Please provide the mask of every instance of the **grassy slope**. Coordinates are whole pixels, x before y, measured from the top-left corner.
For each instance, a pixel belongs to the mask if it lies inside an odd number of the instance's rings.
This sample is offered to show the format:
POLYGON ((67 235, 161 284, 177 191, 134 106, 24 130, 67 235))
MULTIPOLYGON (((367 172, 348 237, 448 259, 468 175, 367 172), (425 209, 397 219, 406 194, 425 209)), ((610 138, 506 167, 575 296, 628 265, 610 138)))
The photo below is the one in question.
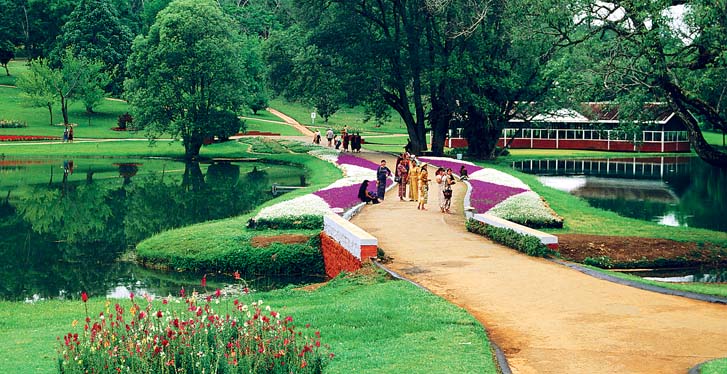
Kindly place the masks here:
MULTIPOLYGON (((315 128, 320 128, 323 134, 327 127, 332 127, 338 135, 345 124, 349 127, 349 132, 360 131, 363 136, 374 133, 396 133, 401 134, 407 132, 406 127, 398 118, 398 114, 392 112, 392 118, 381 127, 377 127, 373 121, 367 122, 363 122, 364 114, 363 108, 359 107, 349 108, 343 107, 330 117, 327 125, 324 125, 323 119, 319 116, 315 119, 315 128)), ((310 114, 312 109, 298 103, 292 103, 282 99, 275 99, 270 101, 270 106, 297 120, 301 124, 311 127, 311 119, 310 114)))
MULTIPOLYGON (((147 258, 154 258, 164 263, 163 259, 178 260, 184 259, 201 260, 223 258, 240 246, 238 243, 249 241, 251 237, 267 233, 263 231, 249 231, 246 227, 247 222, 255 213, 212 222, 208 222, 163 232, 143 241, 137 245, 137 253, 147 258), (193 251, 189 248, 197 248, 201 250, 193 251), (208 235, 212 231, 216 235, 208 235)), ((278 161, 298 164, 310 171, 309 187, 284 194, 261 205, 258 209, 289 199, 316 191, 341 177, 341 172, 331 163, 307 155, 299 154, 276 154, 264 155, 265 158, 278 161)), ((246 146, 239 143, 240 147, 246 146)))
MULTIPOLYGON (((340 278, 313 292, 289 289, 250 295, 247 302, 260 299, 284 315, 290 315, 301 325, 308 323, 321 332, 323 342, 329 344, 336 357, 326 369, 325 373, 349 373, 354 372, 377 373, 428 373, 432 372, 471 373, 496 373, 495 367, 490 357, 489 343, 481 325, 463 310, 406 282, 365 280, 360 278, 352 280, 340 278)), ((79 331, 71 328, 71 320, 82 320, 85 314, 81 301, 45 301, 32 304, 0 302, 0 366, 8 373, 55 373, 56 337, 70 331, 79 331)), ((90 313, 94 314, 104 309, 104 299, 91 299, 88 304, 90 313)))
POLYGON ((722 359, 715 360, 707 363, 701 367, 700 374, 723 374, 727 373, 727 357, 722 359))
POLYGON ((264 118, 252 117, 245 117, 246 129, 249 131, 255 130, 256 131, 277 133, 283 136, 299 136, 303 134, 295 128, 282 122, 273 123, 266 119, 262 120, 259 120, 264 118))

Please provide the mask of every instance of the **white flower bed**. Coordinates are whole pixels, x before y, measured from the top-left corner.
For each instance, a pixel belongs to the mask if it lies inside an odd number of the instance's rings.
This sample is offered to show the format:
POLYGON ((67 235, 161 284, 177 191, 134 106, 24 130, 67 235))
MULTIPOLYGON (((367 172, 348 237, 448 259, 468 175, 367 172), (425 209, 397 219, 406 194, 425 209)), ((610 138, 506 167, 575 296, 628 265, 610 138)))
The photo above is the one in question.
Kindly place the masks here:
POLYGON ((503 172, 491 168, 487 168, 475 172, 469 175, 469 179, 473 179, 505 186, 530 190, 530 187, 517 178, 513 176, 503 172))
POLYGON ((523 224, 534 223, 540 225, 546 225, 559 219, 551 209, 547 207, 538 194, 532 191, 528 191, 510 197, 490 209, 488 213, 507 220, 523 224))
POLYGON ((270 206, 263 209, 255 216, 254 220, 263 219, 271 219, 287 217, 295 217, 307 215, 324 215, 330 211, 331 207, 321 198, 313 194, 308 194, 270 206))

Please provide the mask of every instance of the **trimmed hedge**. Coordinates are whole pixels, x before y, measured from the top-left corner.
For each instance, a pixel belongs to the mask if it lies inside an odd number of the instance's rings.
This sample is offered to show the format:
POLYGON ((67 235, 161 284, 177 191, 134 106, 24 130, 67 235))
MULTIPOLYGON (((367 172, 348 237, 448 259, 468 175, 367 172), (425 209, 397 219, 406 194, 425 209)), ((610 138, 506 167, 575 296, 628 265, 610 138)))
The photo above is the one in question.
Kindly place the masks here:
POLYGON ((547 257, 553 255, 555 252, 548 248, 546 245, 542 244, 538 238, 518 233, 511 229, 501 228, 489 225, 473 219, 469 219, 466 223, 467 230, 474 233, 488 237, 494 241, 529 255, 539 257, 547 257))
POLYGON ((271 274, 293 275, 306 274, 324 274, 323 258, 320 248, 320 240, 318 234, 313 234, 306 243, 294 243, 290 244, 274 243, 264 247, 256 247, 252 245, 249 238, 241 238, 235 245, 231 245, 220 253, 207 256, 188 253, 183 254, 166 251, 161 253, 144 248, 137 251, 137 260, 146 265, 153 265, 157 267, 168 267, 178 270, 187 270, 201 272, 239 272, 246 275, 271 274))
POLYGON ((260 230, 274 229, 275 230, 302 229, 319 230, 323 230, 323 217, 318 215, 305 215, 303 216, 298 216, 293 219, 291 217, 269 218, 264 218, 256 220, 252 219, 249 220, 247 226, 249 229, 260 230))

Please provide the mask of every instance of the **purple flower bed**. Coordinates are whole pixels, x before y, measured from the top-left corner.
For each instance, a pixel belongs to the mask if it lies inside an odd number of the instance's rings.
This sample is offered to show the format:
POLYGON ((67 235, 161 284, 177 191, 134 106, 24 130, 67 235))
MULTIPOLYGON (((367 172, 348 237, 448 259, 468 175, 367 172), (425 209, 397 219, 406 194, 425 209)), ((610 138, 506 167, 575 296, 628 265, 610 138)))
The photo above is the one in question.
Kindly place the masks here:
POLYGON ((440 159, 435 159, 427 157, 419 157, 419 160, 447 169, 448 168, 452 169, 453 173, 458 174, 460 169, 463 164, 470 175, 475 172, 483 169, 484 168, 474 165, 467 164, 454 159, 450 160, 440 159))
POLYGON ((472 186, 472 191, 470 199, 471 206, 475 208, 478 213, 484 213, 488 211, 493 207, 511 196, 527 191, 526 189, 505 186, 477 180, 471 180, 469 181, 472 186))
POLYGON ((337 163, 340 165, 346 164, 351 165, 358 166, 373 170, 377 169, 379 165, 371 161, 358 157, 345 153, 341 153, 338 157, 337 163))
MULTIPOLYGON (((320 197, 333 208, 341 208, 346 210, 362 202, 358 197, 358 192, 361 184, 356 184, 354 185, 334 188, 316 191, 314 194, 320 197)), ((369 187, 375 186, 375 181, 369 181, 369 187)))

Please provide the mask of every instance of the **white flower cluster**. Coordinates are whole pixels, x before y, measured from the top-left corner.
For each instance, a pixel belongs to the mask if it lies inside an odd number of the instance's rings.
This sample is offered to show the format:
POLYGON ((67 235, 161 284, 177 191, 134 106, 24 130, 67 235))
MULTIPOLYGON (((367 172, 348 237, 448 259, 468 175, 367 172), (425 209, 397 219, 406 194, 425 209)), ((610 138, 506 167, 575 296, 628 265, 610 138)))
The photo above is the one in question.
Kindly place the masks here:
POLYGON ((509 187, 520 188, 530 190, 529 186, 528 186, 517 178, 509 174, 490 168, 486 168, 475 172, 469 175, 469 179, 473 179, 491 183, 509 187))
POLYGON ((331 207, 321 198, 313 194, 308 194, 270 206, 263 209, 255 216, 255 220, 262 219, 269 219, 287 217, 296 217, 306 215, 324 215, 330 211, 331 207))
POLYGON ((339 151, 327 148, 322 148, 309 151, 308 154, 323 160, 331 163, 336 164, 338 159, 339 151))
POLYGON ((488 213, 507 220, 524 224, 532 222, 541 223, 547 223, 558 219, 554 214, 551 209, 546 206, 539 195, 532 191, 527 191, 522 193, 512 196, 490 209, 488 213))

